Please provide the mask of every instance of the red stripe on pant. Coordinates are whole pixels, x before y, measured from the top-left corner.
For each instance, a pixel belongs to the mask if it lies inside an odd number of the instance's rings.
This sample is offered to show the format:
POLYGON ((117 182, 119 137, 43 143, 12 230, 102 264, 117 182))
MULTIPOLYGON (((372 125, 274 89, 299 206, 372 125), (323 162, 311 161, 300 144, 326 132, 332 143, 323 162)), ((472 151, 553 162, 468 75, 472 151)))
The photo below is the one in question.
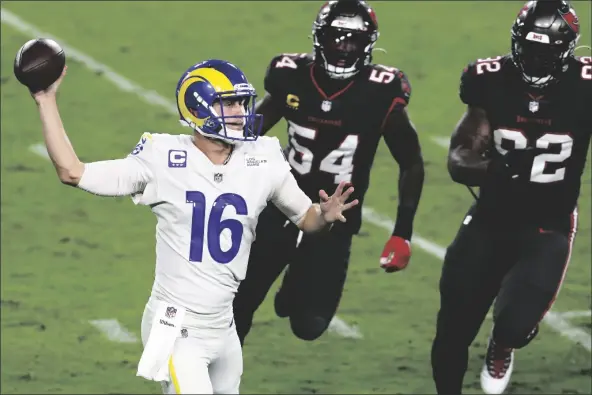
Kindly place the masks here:
POLYGON ((550 309, 554 303, 556 299, 563 284, 567 271, 571 257, 575 235, 577 230, 578 212, 576 207, 570 216, 570 230, 568 236, 568 254, 564 266, 561 278, 556 290, 547 308, 543 313, 539 320, 539 324, 544 317, 550 309))

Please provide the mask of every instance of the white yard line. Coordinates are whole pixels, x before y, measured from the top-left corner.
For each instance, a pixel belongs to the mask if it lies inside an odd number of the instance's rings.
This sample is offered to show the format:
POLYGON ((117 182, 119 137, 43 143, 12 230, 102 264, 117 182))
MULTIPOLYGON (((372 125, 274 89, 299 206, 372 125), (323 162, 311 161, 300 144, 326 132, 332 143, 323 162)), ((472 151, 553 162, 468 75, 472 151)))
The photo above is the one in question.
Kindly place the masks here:
MULTIPOLYGON (((122 91, 133 93, 147 103, 161 107, 173 114, 177 114, 177 109, 174 103, 154 91, 147 90, 114 71, 109 67, 78 50, 69 46, 62 40, 50 34, 43 32, 36 27, 26 22, 8 10, 1 8, 1 21, 22 33, 32 37, 42 37, 51 38, 60 43, 66 54, 67 58, 75 60, 83 64, 92 71, 98 72, 122 91)), ((363 219, 390 232, 394 226, 393 220, 378 213, 370 207, 363 207, 363 219)), ((444 258, 447 249, 416 234, 412 239, 412 243, 432 255, 440 259, 444 258)), ((336 316, 331 324, 333 328, 342 327, 347 327, 350 333, 360 333, 358 329, 350 326, 336 316)), ((550 326, 574 341, 576 341, 564 333, 579 329, 572 326, 565 320, 565 326, 560 326, 566 331, 558 330, 559 326, 552 324, 546 320, 550 326)), ((48 159, 46 151, 40 149, 38 143, 29 148, 37 154, 48 159)), ((433 140, 443 147, 448 147, 448 138, 434 136, 433 140)), ((335 328, 336 333, 340 332, 335 328)))
POLYGON ((57 38, 51 34, 42 31, 33 25, 26 22, 13 13, 1 7, 1 22, 10 26, 24 34, 34 38, 51 38, 58 42, 64 50, 67 58, 75 60, 81 63, 93 72, 101 73, 102 76, 114 84, 121 90, 127 92, 134 93, 140 98, 150 104, 157 105, 175 113, 177 112, 176 105, 153 91, 147 90, 143 88, 114 71, 106 65, 101 63, 88 55, 64 43, 63 40, 57 38))
POLYGON ((570 311, 561 313, 557 313, 557 314, 561 314, 561 317, 565 319, 577 318, 588 317, 592 317, 592 313, 591 309, 586 311, 570 311))
POLYGON ((543 321, 558 333, 575 343, 579 344, 587 350, 592 352, 592 341, 591 334, 569 323, 569 321, 563 316, 566 314, 571 312, 561 313, 556 313, 550 310, 544 317, 543 321))
POLYGON ((347 338, 360 339, 364 338, 357 326, 351 326, 341 319, 339 317, 335 316, 332 320, 328 328, 328 331, 338 334, 338 335, 347 338))
POLYGON ((90 320, 89 323, 96 327, 104 334, 105 334, 110 341, 122 343, 138 343, 138 338, 124 327, 115 319, 101 319, 99 320, 90 320))
MULTIPOLYGON (((363 219, 374 225, 382 228, 389 232, 392 232, 394 225, 394 221, 390 218, 379 213, 371 207, 363 206, 362 211, 363 219)), ((412 238, 411 242, 428 253, 442 260, 443 260, 445 256, 446 248, 435 243, 416 234, 412 238)))

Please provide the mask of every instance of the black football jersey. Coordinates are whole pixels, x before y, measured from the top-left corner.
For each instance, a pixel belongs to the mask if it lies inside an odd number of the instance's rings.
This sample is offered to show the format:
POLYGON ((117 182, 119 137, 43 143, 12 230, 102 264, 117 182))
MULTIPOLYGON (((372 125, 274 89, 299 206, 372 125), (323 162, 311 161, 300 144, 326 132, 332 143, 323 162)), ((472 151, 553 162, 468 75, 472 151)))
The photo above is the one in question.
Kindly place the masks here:
POLYGON ((490 152, 493 161, 504 160, 501 156, 512 150, 519 150, 514 155, 527 155, 524 161, 525 178, 521 181, 504 180, 491 176, 481 185, 477 213, 508 223, 522 223, 543 228, 566 229, 570 226, 570 218, 576 207, 580 191, 581 179, 585 167, 592 127, 592 62, 590 57, 571 59, 559 82, 537 92, 524 83, 510 56, 506 55, 494 58, 481 59, 471 64, 463 71, 459 95, 464 103, 485 109, 488 117, 493 135, 490 152))
POLYGON ((319 190, 324 189, 330 196, 341 181, 351 182, 356 189, 351 199, 359 198, 360 204, 345 214, 353 233, 357 233, 361 224, 361 205, 368 187, 371 168, 387 115, 398 107, 405 107, 409 103, 411 88, 405 74, 396 68, 379 65, 372 65, 360 72, 340 90, 335 92, 325 92, 319 85, 313 73, 314 62, 311 54, 283 54, 272 59, 268 67, 264 82, 266 91, 281 105, 282 114, 286 121, 289 140, 285 152, 299 186, 314 202, 319 200, 319 190))

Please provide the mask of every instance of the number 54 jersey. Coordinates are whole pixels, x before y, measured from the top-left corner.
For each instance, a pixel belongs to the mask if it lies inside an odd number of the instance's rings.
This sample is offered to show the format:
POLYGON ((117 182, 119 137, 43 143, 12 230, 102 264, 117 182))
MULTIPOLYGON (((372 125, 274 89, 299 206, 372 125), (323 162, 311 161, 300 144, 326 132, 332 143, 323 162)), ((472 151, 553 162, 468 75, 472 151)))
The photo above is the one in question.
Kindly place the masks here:
POLYGON ((520 180, 502 180, 491 175, 481 187, 477 212, 508 226, 518 223, 546 229, 567 230, 571 228, 579 193, 592 131, 592 61, 590 57, 569 59, 567 68, 560 76, 557 82, 543 89, 533 89, 524 83, 510 56, 501 56, 493 58, 480 59, 468 66, 461 75, 460 96, 464 103, 484 109, 487 114, 492 133, 490 152, 492 161, 506 160, 503 155, 514 150, 512 164, 519 166, 520 180))
POLYGON ((251 244, 254 240, 258 217, 269 201, 273 202, 296 224, 310 207, 312 201, 297 188, 286 191, 290 184, 296 185, 277 139, 273 137, 261 137, 253 142, 237 143, 226 165, 215 165, 193 144, 193 135, 145 134, 130 156, 142 164, 142 169, 150 174, 143 191, 131 196, 135 204, 149 205, 157 218, 156 233, 156 267, 153 295, 212 318, 217 317, 227 326, 232 315, 232 300, 240 282, 245 277, 251 244))
MULTIPOLYGON (((350 181, 356 189, 352 197, 362 202, 369 185, 370 172, 386 119, 390 112, 406 106, 410 101, 411 89, 405 74, 396 68, 379 65, 370 65, 351 79, 344 82, 338 90, 325 92, 317 79, 328 78, 321 72, 314 71, 314 62, 311 54, 284 54, 273 58, 268 67, 264 82, 265 89, 279 105, 278 109, 287 122, 289 138, 286 155, 298 184, 310 198, 317 199, 319 190, 332 191, 340 181, 350 181)), ((353 233, 357 233, 361 224, 361 204, 345 213, 347 221, 344 225, 350 228, 353 233)))

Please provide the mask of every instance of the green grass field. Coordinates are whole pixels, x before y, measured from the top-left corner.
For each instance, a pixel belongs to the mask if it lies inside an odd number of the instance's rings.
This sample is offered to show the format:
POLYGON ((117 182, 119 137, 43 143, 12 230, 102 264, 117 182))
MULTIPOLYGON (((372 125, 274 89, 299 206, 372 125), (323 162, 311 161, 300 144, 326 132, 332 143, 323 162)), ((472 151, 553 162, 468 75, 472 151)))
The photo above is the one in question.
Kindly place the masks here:
MULTIPOLYGON (((112 342, 88 321, 114 318, 139 337, 141 315, 153 281, 155 219, 147 208, 135 207, 129 198, 100 198, 60 184, 50 163, 29 148, 43 140, 34 102, 13 76, 13 59, 19 47, 32 36, 2 21, 1 32, 1 153, 2 185, 1 393, 160 393, 160 385, 135 377, 141 344, 112 342)), ((330 332, 312 344, 299 341, 291 334, 288 323, 274 316, 272 297, 261 307, 245 353, 242 393, 434 393, 429 357, 439 299, 437 288, 442 260, 415 245, 411 266, 404 272, 387 276, 378 267, 378 257, 390 232, 367 221, 354 243, 350 273, 338 315, 348 324, 357 326, 364 338, 351 340, 330 332)), ((239 64, 262 93, 265 68, 272 56, 282 52, 305 52, 311 50, 310 27, 321 2, 18 2, 3 2, 2 7, 142 86, 174 101, 175 83, 186 68, 202 59, 218 57, 239 64)), ((381 29, 378 45, 389 52, 376 54, 375 62, 398 67, 407 73, 414 90, 409 110, 419 132, 426 162, 426 182, 415 228, 418 235, 447 247, 472 199, 466 189, 451 181, 445 168, 446 150, 433 139, 448 137, 464 108, 457 94, 460 72, 469 61, 509 52, 509 30, 522 2, 396 2, 375 2, 381 29)), ((68 75, 62 86, 59 102, 66 127, 79 156, 86 161, 123 157, 129 153, 143 132, 183 133, 176 116, 165 108, 148 103, 73 59, 68 57, 68 75)), ((539 337, 529 347, 517 353, 516 367, 509 393, 591 394, 591 352, 544 324, 539 337)), ((580 200, 580 228, 565 283, 554 310, 558 312, 591 310, 591 173, 588 167, 580 200)), ((382 143, 374 167, 366 204, 385 217, 395 218, 397 166, 382 143)), ((465 381, 465 393, 480 393, 478 378, 491 320, 486 321, 472 349, 470 365, 465 381)), ((590 2, 576 2, 583 34, 580 43, 590 45, 590 2)), ((590 316, 567 321, 576 329, 590 333, 590 316)), ((283 121, 272 133, 287 141, 283 121)))

